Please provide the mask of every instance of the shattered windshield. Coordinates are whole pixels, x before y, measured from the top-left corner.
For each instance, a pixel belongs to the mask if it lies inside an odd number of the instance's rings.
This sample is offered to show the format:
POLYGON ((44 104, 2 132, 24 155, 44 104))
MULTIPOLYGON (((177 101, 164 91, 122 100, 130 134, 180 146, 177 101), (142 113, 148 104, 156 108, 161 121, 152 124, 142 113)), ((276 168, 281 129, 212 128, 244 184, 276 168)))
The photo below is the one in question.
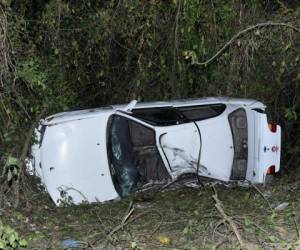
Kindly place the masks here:
POLYGON ((131 120, 121 116, 113 115, 110 121, 108 144, 108 155, 112 179, 117 192, 118 192, 121 197, 127 196, 132 190, 139 187, 152 180, 161 180, 169 178, 169 175, 161 159, 155 143, 155 134, 153 130, 131 120))

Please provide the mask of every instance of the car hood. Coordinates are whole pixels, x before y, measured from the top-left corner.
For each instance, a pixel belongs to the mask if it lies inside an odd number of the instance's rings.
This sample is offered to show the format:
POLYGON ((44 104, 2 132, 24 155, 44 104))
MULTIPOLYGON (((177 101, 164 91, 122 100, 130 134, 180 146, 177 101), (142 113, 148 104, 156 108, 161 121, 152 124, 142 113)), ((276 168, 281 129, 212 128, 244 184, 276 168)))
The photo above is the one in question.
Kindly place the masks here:
POLYGON ((106 130, 109 114, 102 114, 101 116, 91 117, 83 119, 78 119, 57 124, 47 124, 40 150, 40 164, 43 177, 42 179, 47 190, 55 203, 59 204, 63 201, 70 201, 75 204, 85 201, 89 202, 106 201, 114 199, 118 197, 113 184, 108 163, 106 145, 106 130))

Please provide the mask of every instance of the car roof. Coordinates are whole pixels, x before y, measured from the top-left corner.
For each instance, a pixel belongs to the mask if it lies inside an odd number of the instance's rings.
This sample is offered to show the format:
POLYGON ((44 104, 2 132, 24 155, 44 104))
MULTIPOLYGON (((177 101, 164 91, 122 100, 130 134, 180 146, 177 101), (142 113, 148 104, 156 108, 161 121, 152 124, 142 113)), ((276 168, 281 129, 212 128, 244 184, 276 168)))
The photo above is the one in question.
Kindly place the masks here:
MULTIPOLYGON (((257 100, 251 99, 235 98, 227 97, 205 97, 201 98, 183 99, 165 101, 143 102, 138 102, 134 108, 136 109, 143 108, 159 107, 174 106, 176 107, 181 106, 189 106, 198 105, 213 104, 220 103, 242 105, 249 105, 254 103, 258 101, 257 100)), ((120 105, 113 105, 111 106, 115 109, 120 109, 124 108, 128 105, 127 104, 124 104, 120 105)))
MULTIPOLYGON (((140 102, 135 105, 133 109, 136 109, 162 107, 175 106, 173 107, 186 106, 194 106, 201 105, 222 103, 226 104, 239 105, 250 105, 259 101, 252 99, 247 99, 224 97, 202 97, 204 98, 185 99, 165 101, 144 102, 140 102)), ((121 104, 117 105, 113 105, 91 109, 78 110, 59 113, 49 116, 44 120, 43 125, 53 125, 58 123, 76 120, 91 118, 101 115, 103 115, 106 117, 112 114, 117 110, 124 110, 128 104, 121 104)))

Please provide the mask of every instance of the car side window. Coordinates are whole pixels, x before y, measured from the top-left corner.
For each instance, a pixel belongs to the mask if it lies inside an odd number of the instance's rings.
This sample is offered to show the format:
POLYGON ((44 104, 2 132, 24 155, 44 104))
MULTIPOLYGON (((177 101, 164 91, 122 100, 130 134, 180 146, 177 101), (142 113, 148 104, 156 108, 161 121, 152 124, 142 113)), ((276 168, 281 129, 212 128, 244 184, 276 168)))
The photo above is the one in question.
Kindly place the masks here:
POLYGON ((226 105, 224 104, 214 104, 210 105, 206 105, 178 107, 178 110, 190 121, 197 121, 215 117, 221 114, 222 114, 226 107, 226 105))
POLYGON ((175 108, 171 107, 158 107, 156 108, 151 108, 133 109, 132 112, 132 116, 133 116, 142 120, 152 125, 157 126, 165 126, 174 125, 182 123, 184 117, 175 108))

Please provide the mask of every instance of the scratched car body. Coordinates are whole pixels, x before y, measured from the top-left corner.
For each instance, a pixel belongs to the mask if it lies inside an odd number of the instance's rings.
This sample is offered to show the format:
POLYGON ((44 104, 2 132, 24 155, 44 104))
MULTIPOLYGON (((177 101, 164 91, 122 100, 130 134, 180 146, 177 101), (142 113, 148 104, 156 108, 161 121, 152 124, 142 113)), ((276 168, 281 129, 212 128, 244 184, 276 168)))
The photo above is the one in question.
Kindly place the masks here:
POLYGON ((200 176, 227 182, 238 181, 245 181, 255 183, 264 183, 267 175, 280 171, 281 129, 279 125, 268 122, 264 104, 256 100, 225 98, 200 98, 200 99, 144 103, 133 101, 127 105, 118 105, 101 108, 60 113, 48 117, 40 122, 39 127, 36 131, 38 143, 32 145, 32 170, 38 176, 55 203, 60 204, 66 197, 75 204, 86 202, 102 202, 121 198, 150 183, 176 180, 183 175, 192 173, 200 176))

